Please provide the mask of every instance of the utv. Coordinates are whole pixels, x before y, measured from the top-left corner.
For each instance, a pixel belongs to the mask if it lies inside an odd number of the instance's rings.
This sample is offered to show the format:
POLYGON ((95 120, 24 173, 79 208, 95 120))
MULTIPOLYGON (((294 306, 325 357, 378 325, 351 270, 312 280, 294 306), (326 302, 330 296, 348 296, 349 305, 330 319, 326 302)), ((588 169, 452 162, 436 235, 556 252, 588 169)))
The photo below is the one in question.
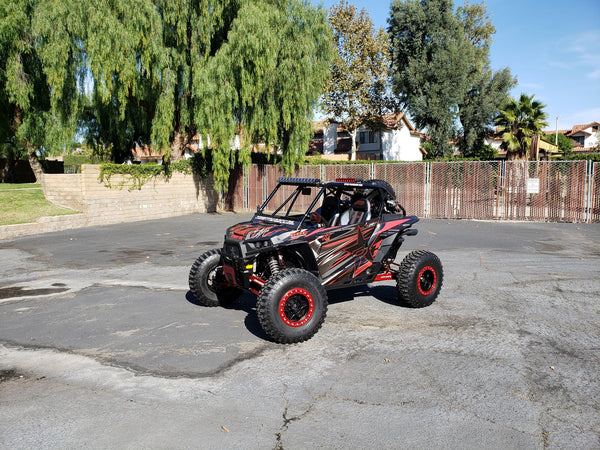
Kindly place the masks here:
POLYGON ((258 319, 265 333, 277 343, 301 342, 312 337, 321 326, 326 315, 328 290, 395 279, 399 300, 412 307, 419 308, 433 304, 440 291, 443 279, 442 263, 435 254, 422 250, 412 251, 398 264, 394 261, 405 236, 414 236, 418 231, 412 227, 419 219, 415 216, 407 216, 403 207, 398 203, 392 186, 382 180, 338 179, 333 182, 322 182, 318 179, 298 178, 280 178, 277 185, 250 221, 230 227, 225 235, 223 248, 207 251, 194 262, 189 275, 189 288, 200 304, 207 306, 231 305, 245 289, 256 294, 258 319))

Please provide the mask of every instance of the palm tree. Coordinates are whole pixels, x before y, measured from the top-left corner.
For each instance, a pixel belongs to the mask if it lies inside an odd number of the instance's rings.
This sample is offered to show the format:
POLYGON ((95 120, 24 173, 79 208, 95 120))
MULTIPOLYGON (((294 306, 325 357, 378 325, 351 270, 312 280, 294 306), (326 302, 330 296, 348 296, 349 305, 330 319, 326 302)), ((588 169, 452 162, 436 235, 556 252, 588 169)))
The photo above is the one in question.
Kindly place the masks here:
POLYGON ((533 100, 534 95, 528 96, 522 92, 517 103, 516 99, 510 98, 503 110, 501 110, 495 122, 498 127, 498 133, 502 135, 503 141, 501 148, 507 150, 507 160, 527 160, 533 136, 542 134, 542 128, 548 125, 545 120, 547 116, 543 109, 547 106, 536 100, 533 100))

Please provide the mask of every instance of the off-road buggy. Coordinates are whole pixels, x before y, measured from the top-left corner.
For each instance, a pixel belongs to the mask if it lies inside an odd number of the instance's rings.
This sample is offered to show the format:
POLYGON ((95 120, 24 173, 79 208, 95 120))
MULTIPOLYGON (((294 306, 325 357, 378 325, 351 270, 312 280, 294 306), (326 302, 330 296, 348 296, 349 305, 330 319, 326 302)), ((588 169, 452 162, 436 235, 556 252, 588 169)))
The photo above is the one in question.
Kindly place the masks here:
POLYGON ((405 236, 414 236, 418 231, 412 227, 419 219, 415 216, 407 216, 403 207, 398 203, 392 186, 382 180, 339 179, 334 182, 322 182, 318 179, 296 178, 279 178, 278 184, 250 221, 231 226, 226 232, 223 247, 205 252, 194 262, 189 275, 189 288, 200 304, 207 306, 230 305, 246 290, 256 294, 258 319, 264 331, 276 342, 291 343, 307 340, 318 331, 326 315, 328 290, 395 279, 399 300, 412 307, 418 308, 427 306, 434 302, 441 289, 443 276, 442 264, 435 254, 422 250, 411 251, 398 265, 394 260, 405 236))

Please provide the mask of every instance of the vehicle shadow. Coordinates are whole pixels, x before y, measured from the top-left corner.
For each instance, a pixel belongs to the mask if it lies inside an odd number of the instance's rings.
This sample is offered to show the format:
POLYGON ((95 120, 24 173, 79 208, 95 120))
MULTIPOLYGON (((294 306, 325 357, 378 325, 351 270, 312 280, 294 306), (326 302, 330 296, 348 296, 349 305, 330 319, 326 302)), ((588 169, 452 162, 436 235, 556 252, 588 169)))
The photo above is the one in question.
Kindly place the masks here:
MULTIPOLYGON (((411 308, 408 304, 398 299, 398 293, 395 286, 385 285, 363 285, 328 291, 328 304, 332 306, 354 300, 363 297, 372 297, 381 302, 398 307, 411 308)), ((246 312, 246 316, 244 324, 249 332, 261 339, 272 342, 272 340, 263 330, 258 319, 256 307, 256 295, 246 291, 245 290, 233 304, 222 308, 246 312)), ((189 290, 186 294, 186 300, 193 305, 203 307, 189 290)))
MULTIPOLYGON (((256 308, 256 296, 249 292, 244 291, 236 301, 232 305, 224 306, 222 308, 233 310, 242 311, 246 313, 246 317, 244 323, 248 331, 257 337, 264 340, 272 341, 270 338, 263 330, 258 319, 256 308)), ((197 306, 204 307, 194 296, 189 290, 186 294, 186 300, 190 303, 197 306)))
POLYGON ((376 300, 395 306, 410 308, 410 305, 403 301, 399 300, 398 296, 398 292, 395 286, 387 285, 359 285, 361 286, 356 286, 332 290, 328 292, 328 301, 329 305, 351 301, 363 297, 374 297, 376 300))

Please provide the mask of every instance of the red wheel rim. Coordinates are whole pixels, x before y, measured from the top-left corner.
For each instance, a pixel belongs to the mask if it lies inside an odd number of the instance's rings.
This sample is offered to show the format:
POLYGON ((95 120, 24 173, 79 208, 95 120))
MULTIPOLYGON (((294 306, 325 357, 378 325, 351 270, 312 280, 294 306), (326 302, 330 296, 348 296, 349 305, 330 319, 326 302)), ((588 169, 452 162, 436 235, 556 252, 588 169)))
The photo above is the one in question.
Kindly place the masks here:
POLYGON ((279 303, 279 313, 282 320, 285 324, 291 327, 299 327, 305 325, 312 317, 314 310, 314 301, 312 296, 307 290, 300 288, 295 288, 288 291, 281 299, 279 303))
POLYGON ((437 282, 437 275, 435 269, 431 266, 426 266, 421 269, 418 276, 417 283, 418 289, 420 294, 424 296, 430 295, 434 290, 436 286, 437 282))

